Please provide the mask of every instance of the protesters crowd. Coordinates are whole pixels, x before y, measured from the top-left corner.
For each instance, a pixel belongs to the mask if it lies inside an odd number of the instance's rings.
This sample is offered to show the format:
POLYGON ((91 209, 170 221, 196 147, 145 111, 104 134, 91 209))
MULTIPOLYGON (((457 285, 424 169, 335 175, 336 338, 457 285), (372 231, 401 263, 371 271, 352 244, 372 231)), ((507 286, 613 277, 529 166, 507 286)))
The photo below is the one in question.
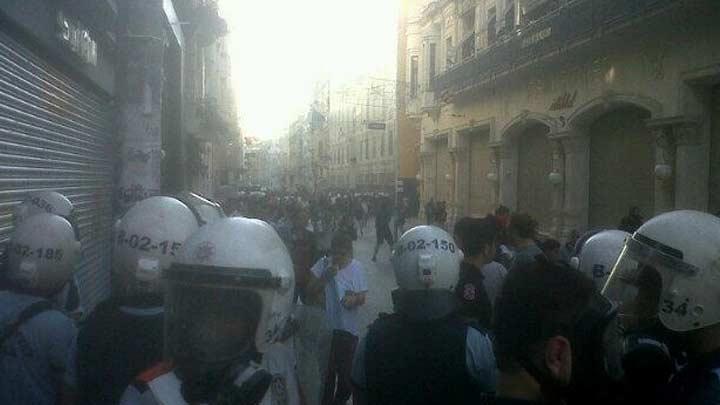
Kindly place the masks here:
POLYGON ((82 253, 71 201, 54 191, 34 192, 15 208, 13 237, 3 251, 0 297, 0 404, 325 404, 583 404, 720 404, 720 218, 697 211, 671 211, 646 220, 634 206, 615 228, 568 233, 563 241, 540 236, 537 219, 502 206, 484 217, 464 217, 449 225, 446 204, 431 200, 423 207, 425 225, 407 226, 419 221, 418 203, 377 193, 322 193, 241 192, 220 204, 192 193, 148 198, 137 203, 117 221, 113 239, 112 296, 87 312, 81 305, 73 277, 82 253), (368 328, 362 327, 359 315, 368 300, 369 285, 363 261, 355 256, 354 241, 374 231, 373 263, 387 249, 397 285, 392 292, 393 312, 380 314, 368 328))

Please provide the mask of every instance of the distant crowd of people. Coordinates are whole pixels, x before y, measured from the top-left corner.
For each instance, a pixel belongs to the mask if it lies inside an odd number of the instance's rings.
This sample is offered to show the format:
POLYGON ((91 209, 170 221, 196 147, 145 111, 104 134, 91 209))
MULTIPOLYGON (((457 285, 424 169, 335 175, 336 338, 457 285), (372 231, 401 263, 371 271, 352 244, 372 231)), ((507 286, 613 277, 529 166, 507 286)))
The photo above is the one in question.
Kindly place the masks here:
POLYGON ((190 192, 142 199, 121 215, 114 226, 111 274, 112 295, 93 308, 82 308, 83 286, 73 282, 84 250, 97 243, 78 231, 79 217, 72 202, 62 194, 49 190, 32 192, 14 208, 12 238, 2 249, 0 280, 0 404, 344 404, 351 400, 356 404, 720 404, 720 275, 720 218, 698 211, 671 211, 646 220, 634 207, 617 228, 572 232, 564 242, 538 236, 538 220, 502 206, 483 218, 462 217, 446 232, 447 212, 442 203, 430 202, 425 208, 428 224, 405 229, 405 219, 412 215, 408 202, 379 195, 242 192, 222 205, 190 192), (363 261, 355 258, 355 241, 374 217, 376 240, 372 261, 387 244, 397 288, 389 293, 393 306, 392 313, 382 313, 365 329, 359 317, 372 292, 363 261))

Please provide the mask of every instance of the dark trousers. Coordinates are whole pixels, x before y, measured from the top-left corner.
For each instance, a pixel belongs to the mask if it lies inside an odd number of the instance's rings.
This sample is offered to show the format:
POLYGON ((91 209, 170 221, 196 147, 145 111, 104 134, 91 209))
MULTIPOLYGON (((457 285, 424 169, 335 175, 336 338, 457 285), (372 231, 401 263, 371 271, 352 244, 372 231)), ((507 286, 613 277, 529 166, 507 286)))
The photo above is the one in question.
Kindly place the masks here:
POLYGON ((322 399, 322 405, 332 405, 345 404, 351 396, 352 385, 351 382, 351 372, 354 353, 358 342, 358 338, 349 332, 338 330, 334 330, 331 342, 330 352, 322 399))

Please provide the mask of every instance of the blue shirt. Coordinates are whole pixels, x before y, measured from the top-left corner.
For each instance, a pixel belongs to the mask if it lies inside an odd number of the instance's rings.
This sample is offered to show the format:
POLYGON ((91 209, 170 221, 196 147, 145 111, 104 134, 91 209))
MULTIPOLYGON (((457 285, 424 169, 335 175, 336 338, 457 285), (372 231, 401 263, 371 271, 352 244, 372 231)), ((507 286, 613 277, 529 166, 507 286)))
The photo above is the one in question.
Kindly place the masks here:
MULTIPOLYGON (((75 385, 72 370, 67 366, 72 347, 75 343, 77 332, 74 322, 59 311, 49 310, 38 314, 21 325, 16 333, 5 341, 0 349, 0 400, 0 404, 14 404, 53 405, 57 403, 58 389, 63 383, 71 386, 75 385)), ((16 319, 20 312, 41 299, 6 291, 0 291, 0 329, 4 329, 16 319)))

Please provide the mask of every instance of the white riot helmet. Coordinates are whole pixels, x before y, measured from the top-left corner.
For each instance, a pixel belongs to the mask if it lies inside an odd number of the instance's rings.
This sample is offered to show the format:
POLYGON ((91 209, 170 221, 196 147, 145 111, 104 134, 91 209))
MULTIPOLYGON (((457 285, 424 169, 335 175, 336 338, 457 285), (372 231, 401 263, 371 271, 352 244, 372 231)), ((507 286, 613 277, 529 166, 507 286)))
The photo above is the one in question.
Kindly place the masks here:
POLYGON ((585 241, 578 257, 579 261, 578 268, 581 272, 593 280, 598 290, 603 288, 609 276, 611 271, 624 247, 626 238, 631 235, 626 232, 618 230, 608 230, 597 233, 585 241))
POLYGON ((14 211, 14 225, 17 226, 33 215, 40 213, 53 213, 70 220, 73 213, 73 205, 68 198, 57 192, 44 190, 35 192, 29 193, 21 204, 17 205, 14 211))
POLYGON ((167 294, 165 299, 166 315, 166 353, 180 367, 187 367, 193 375, 199 369, 212 369, 232 362, 252 351, 253 347, 262 353, 278 339, 290 314, 293 300, 294 278, 293 265, 285 245, 271 226, 261 220, 234 217, 222 219, 202 228, 189 238, 181 249, 177 260, 165 273, 167 294))
POLYGON ((32 216, 23 221, 14 231, 8 249, 8 262, 7 277, 9 282, 19 288, 35 295, 49 296, 56 293, 71 279, 81 254, 81 245, 72 226, 68 220, 56 214, 40 213, 32 216))
POLYGON ((187 238, 199 228, 198 221, 192 211, 184 204, 175 198, 160 196, 154 196, 135 203, 115 225, 113 272, 117 283, 118 293, 122 296, 159 293, 161 272, 170 266, 179 249, 187 238))
POLYGON ((195 213, 201 226, 208 225, 226 216, 221 206, 217 203, 207 199, 197 194, 188 191, 184 191, 177 194, 176 198, 183 202, 186 205, 195 213))
POLYGON ((395 244, 392 257, 392 263, 397 283, 399 288, 393 294, 397 312, 418 320, 427 320, 440 318, 448 315, 455 310, 458 304, 454 293, 454 289, 458 282, 462 256, 453 239, 446 231, 434 226, 417 226, 404 233, 395 244))
POLYGON ((720 219, 712 215, 696 211, 683 210, 664 213, 646 222, 628 240, 602 292, 609 298, 620 301, 620 311, 628 317, 636 319, 639 325, 657 318, 669 330, 679 332, 694 331, 720 322, 720 228, 720 219))

